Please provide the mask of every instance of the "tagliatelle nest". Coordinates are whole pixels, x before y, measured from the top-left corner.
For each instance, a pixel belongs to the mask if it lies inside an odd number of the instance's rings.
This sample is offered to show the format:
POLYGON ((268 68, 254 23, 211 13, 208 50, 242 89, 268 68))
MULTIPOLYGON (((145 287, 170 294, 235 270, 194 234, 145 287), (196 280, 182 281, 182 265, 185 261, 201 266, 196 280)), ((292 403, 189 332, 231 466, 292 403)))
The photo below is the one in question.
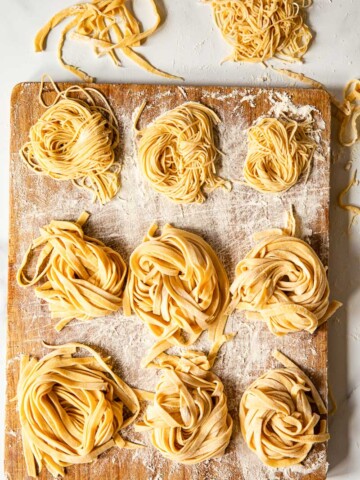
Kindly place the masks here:
POLYGON ((290 62, 301 60, 307 51, 312 38, 309 27, 304 23, 303 10, 312 4, 312 0, 203 0, 212 6, 214 19, 223 37, 233 48, 232 54, 226 60, 250 62, 261 62, 275 57, 290 62))
POLYGON ((160 357, 157 367, 163 369, 162 374, 156 388, 153 402, 146 410, 143 421, 136 424, 135 429, 139 431, 151 431, 151 441, 154 447, 159 450, 164 457, 183 464, 196 464, 205 460, 218 457, 224 454, 232 433, 233 421, 228 413, 227 400, 221 380, 213 373, 207 370, 208 364, 206 357, 200 352, 187 351, 182 358, 164 355, 160 357))
POLYGON ((240 405, 240 424, 243 437, 250 449, 255 452, 262 462, 271 467, 286 467, 301 463, 307 456, 314 444, 328 440, 327 421, 320 415, 326 415, 327 410, 317 390, 307 375, 284 355, 275 350, 274 357, 286 367, 284 368, 270 370, 261 376, 245 390, 240 405))

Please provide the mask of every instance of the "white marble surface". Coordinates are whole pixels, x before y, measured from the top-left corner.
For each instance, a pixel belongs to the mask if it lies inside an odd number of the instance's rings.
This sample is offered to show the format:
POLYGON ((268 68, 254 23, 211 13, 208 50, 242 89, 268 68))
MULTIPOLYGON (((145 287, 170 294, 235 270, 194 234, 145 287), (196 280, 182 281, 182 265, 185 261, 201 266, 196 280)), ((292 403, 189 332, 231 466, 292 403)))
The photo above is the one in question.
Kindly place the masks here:
MULTIPOLYGON (((360 220, 355 224, 349 234, 347 230, 349 219, 347 213, 336 206, 336 198, 341 189, 348 181, 351 173, 343 168, 351 159, 353 163, 351 171, 360 165, 360 146, 351 149, 340 149, 334 142, 332 151, 339 152, 332 166, 332 185, 330 278, 333 297, 344 302, 344 308, 330 321, 329 350, 329 372, 330 384, 338 404, 338 412, 330 421, 331 440, 329 444, 329 478, 340 480, 359 480, 360 474, 360 220)), ((0 93, 0 154, 2 165, 0 179, 0 430, 0 479, 3 475, 3 441, 5 374, 6 288, 8 226, 8 180, 9 106, 11 89, 18 82, 39 80, 42 73, 47 72, 56 80, 70 81, 75 80, 57 64, 55 51, 59 28, 50 36, 47 52, 35 54, 32 47, 34 34, 49 18, 52 14, 73 2, 69 0, 12 0, 8 2, 1 0, 0 47, 1 68, 0 93)), ((158 0, 166 16, 164 24, 142 49, 143 54, 158 67, 185 77, 187 84, 203 84, 285 86, 296 84, 273 74, 260 66, 226 63, 220 67, 220 62, 230 51, 213 25, 210 8, 197 0, 158 0)), ((294 68, 326 84, 332 93, 340 95, 342 87, 349 79, 360 75, 360 0, 314 0, 314 5, 310 10, 310 24, 317 35, 304 64, 294 68)), ((65 52, 66 57, 102 82, 167 83, 158 77, 147 74, 127 59, 123 59, 124 68, 117 68, 106 58, 96 60, 87 45, 72 44, 65 52)), ((143 20, 150 11, 145 0, 134 0, 135 10, 143 20)), ((351 192, 350 199, 360 205, 360 185, 351 192)))

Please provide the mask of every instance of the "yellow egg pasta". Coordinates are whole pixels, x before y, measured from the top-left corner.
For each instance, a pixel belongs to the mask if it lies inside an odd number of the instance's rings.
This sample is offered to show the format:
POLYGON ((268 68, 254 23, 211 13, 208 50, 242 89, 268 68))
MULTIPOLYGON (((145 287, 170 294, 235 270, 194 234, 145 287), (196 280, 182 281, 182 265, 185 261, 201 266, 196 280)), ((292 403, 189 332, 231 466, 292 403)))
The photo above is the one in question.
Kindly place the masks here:
POLYGON ((120 142, 118 122, 108 102, 100 92, 92 88, 74 85, 61 92, 52 81, 56 97, 50 105, 45 104, 42 97, 44 82, 44 76, 40 87, 39 100, 46 109, 36 123, 30 128, 29 139, 20 150, 20 155, 28 167, 37 174, 44 175, 59 181, 71 181, 78 187, 89 191, 93 196, 93 201, 97 200, 102 204, 109 202, 117 193, 120 187, 120 164, 116 160, 115 152, 120 142))
POLYGON ((60 319, 55 328, 59 331, 72 319, 87 321, 118 311, 122 304, 123 291, 125 287, 127 268, 125 263, 120 254, 96 239, 85 235, 82 227, 89 216, 85 211, 76 222, 64 221, 51 221, 49 225, 40 228, 41 236, 32 242, 24 257, 17 273, 17 281, 20 286, 25 287, 34 286, 42 280, 46 280, 34 289, 37 297, 46 301, 49 305, 52 319, 60 319), (26 272, 31 257, 40 247, 34 275, 30 279, 26 272))
POLYGON ((144 240, 133 252, 130 258, 129 273, 123 303, 124 313, 129 316, 132 310, 147 325, 157 341, 141 364, 146 366, 161 353, 172 346, 188 346, 193 344, 206 329, 213 345, 208 358, 213 362, 220 347, 229 337, 223 334, 227 318, 226 311, 229 300, 229 282, 225 270, 213 249, 198 235, 166 225, 159 236, 154 236, 158 226, 153 224, 144 240))
POLYGON ((222 382, 215 374, 208 370, 207 357, 200 352, 188 351, 181 357, 163 355, 156 366, 163 369, 157 386, 152 404, 148 406, 142 421, 136 424, 135 429, 139 431, 151 431, 151 441, 153 445, 164 457, 176 462, 187 464, 196 464, 211 458, 215 458, 224 454, 231 438, 233 422, 228 412, 227 401, 222 382))
POLYGON ((21 359, 20 375, 17 388, 17 403, 21 426, 24 455, 29 476, 36 477, 40 473, 43 466, 55 477, 65 475, 65 467, 78 464, 91 463, 101 454, 114 446, 122 448, 137 448, 141 446, 125 440, 120 435, 120 431, 135 421, 140 409, 139 401, 134 391, 114 373, 109 365, 109 358, 102 358, 98 353, 88 346, 76 343, 68 344, 52 347, 52 351, 39 360, 24 354, 21 359), (82 357, 73 357, 78 348, 84 349, 92 356, 82 357), (124 406, 132 414, 124 418, 124 406))
POLYGON ((327 441, 329 437, 326 418, 327 410, 323 401, 314 385, 305 373, 284 355, 275 350, 274 357, 285 367, 277 369, 270 370, 261 376, 246 389, 242 397, 240 405, 240 424, 242 435, 248 446, 259 458, 266 465, 273 467, 287 467, 301 463, 307 456, 314 444, 327 441))
POLYGON ((261 62, 274 58, 289 62, 300 61, 308 50, 312 37, 311 31, 304 21, 304 10, 312 4, 312 0, 203 0, 212 6, 214 20, 226 42, 232 46, 233 50, 232 54, 224 60, 240 62, 250 62, 254 63, 261 62))
POLYGON ((148 182, 155 191, 164 195, 177 204, 203 203, 206 198, 202 190, 204 189, 209 192, 219 187, 230 190, 232 184, 216 175, 215 163, 219 154, 215 144, 214 126, 220 122, 214 111, 198 102, 187 102, 160 116, 149 125, 138 132, 138 157, 142 172, 148 182))
POLYGON ((244 167, 244 175, 246 183, 256 190, 265 193, 277 193, 286 191, 298 182, 300 176, 304 173, 308 176, 310 171, 312 158, 316 148, 316 142, 311 138, 312 124, 311 120, 298 121, 284 117, 279 119, 273 118, 264 118, 248 129, 248 152, 244 167))

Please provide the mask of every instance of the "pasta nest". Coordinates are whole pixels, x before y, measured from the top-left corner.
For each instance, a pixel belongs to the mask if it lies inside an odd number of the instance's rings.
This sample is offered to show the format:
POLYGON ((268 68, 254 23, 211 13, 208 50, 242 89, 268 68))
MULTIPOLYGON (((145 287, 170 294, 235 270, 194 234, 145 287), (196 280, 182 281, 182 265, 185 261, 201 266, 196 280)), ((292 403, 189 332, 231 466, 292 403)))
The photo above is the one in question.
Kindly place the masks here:
POLYGON ((312 4, 312 0, 231 0, 227 1, 219 0, 204 0, 212 5, 214 20, 223 37, 233 48, 233 53, 224 60, 251 62, 255 63, 264 61, 275 57, 290 62, 301 60, 309 48, 312 37, 311 31, 304 21, 303 14, 303 9, 307 8, 312 4))
POLYGON ((219 187, 229 190, 231 187, 230 182, 224 180, 216 175, 215 162, 219 153, 215 144, 214 125, 221 122, 213 110, 197 102, 188 102, 167 112, 159 117, 152 123, 137 133, 140 138, 138 148, 138 156, 143 174, 154 190, 165 195, 174 202, 179 204, 198 203, 203 203, 206 198, 202 190, 204 188, 209 192, 219 187))
POLYGON ((236 267, 236 277, 230 289, 233 297, 230 309, 234 307, 240 310, 246 310, 248 319, 256 318, 265 321, 273 334, 280 336, 288 333, 305 330, 312 333, 334 313, 341 304, 337 301, 329 302, 330 289, 325 269, 320 260, 310 245, 295 236, 291 229, 274 229, 259 233, 253 237, 259 241, 236 267))
POLYGON ((223 455, 231 437, 233 422, 228 412, 227 401, 222 382, 214 373, 207 371, 208 365, 206 357, 199 352, 189 351, 181 358, 164 355, 157 366, 164 369, 156 388, 153 404, 148 406, 142 422, 136 424, 135 429, 139 431, 151 431, 151 443, 168 459, 185 464, 195 464, 205 460, 223 455))
MULTIPOLYGON (((28 167, 36 173, 44 175, 60 181, 72 181, 77 187, 88 190, 93 196, 93 201, 98 200, 101 204, 105 204, 115 196, 121 186, 119 177, 120 165, 115 162, 115 151, 120 141, 117 121, 108 103, 103 95, 94 89, 72 86, 61 93, 53 82, 57 97, 30 129, 29 134, 29 140, 19 152, 28 167), (71 97, 73 93, 82 94, 86 100, 71 97), (95 101, 95 95, 101 99, 103 106, 97 105, 95 101)), ((43 92, 41 85, 40 97, 43 92)))
POLYGON ((47 280, 35 289, 36 296, 48 302, 52 318, 60 319, 55 328, 59 331, 71 320, 75 318, 84 321, 107 315, 118 310, 122 304, 122 297, 125 284, 127 269, 126 265, 120 254, 96 239, 85 235, 82 228, 88 217, 88 213, 83 213, 76 223, 65 221, 53 221, 41 229, 41 236, 33 241, 26 253, 17 274, 18 284, 23 287, 33 286, 43 279, 47 280), (30 255, 41 246, 36 265, 35 272, 32 278, 28 277, 25 271, 30 261, 30 255))
POLYGON ((149 328, 158 341, 141 363, 145 366, 158 355, 172 345, 185 346, 192 345, 204 330, 208 330, 210 340, 214 343, 209 356, 214 359, 221 344, 227 339, 223 332, 227 317, 226 312, 229 299, 229 282, 225 270, 213 249, 198 235, 166 225, 159 236, 154 236, 158 225, 153 225, 142 243, 133 252, 130 258, 129 273, 124 300, 124 314, 130 315, 132 309, 149 328))
POLYGON ((271 370, 262 375, 246 389, 240 403, 240 424, 243 437, 250 449, 255 452, 262 462, 271 467, 286 467, 300 463, 304 460, 315 443, 327 441, 329 437, 326 419, 320 417, 327 414, 327 410, 317 390, 307 375, 287 358, 279 352, 275 352, 275 357, 289 368, 283 368, 271 370))
POLYGON ((51 348, 55 349, 40 360, 24 355, 21 360, 21 368, 17 391, 17 399, 22 431, 24 453, 29 477, 37 477, 36 467, 41 471, 43 464, 53 476, 64 475, 64 467, 75 464, 90 463, 105 451, 116 445, 127 448, 134 448, 138 446, 121 438, 119 432, 134 421, 140 410, 139 402, 134 391, 115 374, 108 364, 109 358, 103 359, 93 349, 81 344, 73 343, 51 348), (87 357, 72 357, 78 348, 86 349, 92 355, 87 357), (131 412, 131 416, 124 420, 124 406, 131 412))
POLYGON ((248 134, 248 152, 244 168, 244 176, 247 184, 260 192, 275 193, 286 191, 296 184, 302 173, 310 173, 311 162, 316 148, 316 142, 311 138, 312 128, 312 122, 308 120, 301 122, 285 118, 280 119, 270 118, 265 118, 249 129, 248 134))

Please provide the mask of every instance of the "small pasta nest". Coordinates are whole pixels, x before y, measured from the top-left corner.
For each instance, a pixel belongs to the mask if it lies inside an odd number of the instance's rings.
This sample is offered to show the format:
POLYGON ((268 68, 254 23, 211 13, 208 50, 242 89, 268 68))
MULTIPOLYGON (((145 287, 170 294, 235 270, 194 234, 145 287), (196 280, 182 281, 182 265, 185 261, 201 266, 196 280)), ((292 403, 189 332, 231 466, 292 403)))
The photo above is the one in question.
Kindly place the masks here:
POLYGON ((164 369, 156 388, 153 404, 148 406, 142 422, 136 424, 135 429, 139 431, 151 431, 151 443, 159 450, 164 457, 183 464, 196 464, 205 460, 223 455, 231 437, 233 422, 228 412, 227 400, 221 380, 213 373, 206 370, 208 366, 206 357, 199 352, 189 351, 182 357, 168 356, 160 357, 158 367, 164 369))
POLYGON ((287 61, 292 62, 301 60, 309 48, 312 37, 309 27, 305 24, 303 16, 303 9, 307 8, 312 4, 312 0, 231 0, 227 1, 221 0, 204 0, 212 5, 214 20, 223 37, 233 48, 232 54, 225 59, 240 62, 262 62, 275 57, 287 61))
POLYGON ((327 441, 329 437, 326 419, 320 417, 327 414, 327 410, 316 388, 305 373, 286 357, 276 350, 274 355, 286 368, 270 370, 261 376, 246 389, 240 402, 240 424, 243 437, 250 449, 255 452, 262 462, 271 467, 286 467, 301 463, 307 456, 314 444, 327 441))
POLYGON ((203 203, 206 198, 202 190, 210 192, 220 186, 230 191, 231 184, 216 175, 215 163, 219 153, 215 144, 214 125, 220 122, 216 114, 209 108, 197 102, 188 102, 173 109, 160 116, 152 123, 138 132, 139 139, 138 156, 142 171, 147 181, 156 192, 166 195, 169 199, 178 204, 203 203))
POLYGON ((18 284, 23 287, 33 286, 43 279, 47 281, 34 289, 37 297, 46 301, 49 305, 52 318, 61 319, 56 326, 56 330, 60 330, 71 320, 76 318, 83 321, 91 320, 118 311, 121 306, 127 271, 126 265, 120 254, 96 239, 85 235, 82 228, 88 217, 88 213, 83 213, 76 223, 68 221, 53 221, 41 229, 41 236, 33 241, 26 253, 17 274, 18 284), (30 255, 41 246, 33 277, 29 278, 25 271, 30 261, 30 255))
POLYGON ((129 273, 124 299, 124 313, 129 316, 132 310, 149 327, 157 342, 146 357, 142 360, 142 365, 146 365, 162 352, 173 345, 182 346, 192 345, 199 337, 203 331, 207 330, 213 346, 210 357, 214 359, 217 351, 226 339, 223 332, 227 317, 226 312, 229 299, 229 282, 225 270, 213 249, 198 235, 166 225, 160 236, 154 236, 158 225, 153 225, 143 242, 135 249, 130 258, 129 273))
POLYGON ((17 391, 17 400, 22 430, 23 446, 28 475, 35 478, 44 465, 54 477, 65 475, 64 468, 76 464, 91 463, 101 454, 115 445, 126 448, 137 448, 136 444, 126 441, 121 437, 119 432, 135 420, 140 410, 140 406, 135 392, 114 373, 108 364, 109 358, 103 359, 91 348, 81 344, 73 343, 51 348, 55 349, 40 360, 24 355, 21 360, 21 368, 17 391), (78 348, 86 349, 91 355, 87 357, 73 357, 78 348), (124 406, 131 412, 131 416, 124 420, 124 406))
POLYGON ((244 175, 246 183, 256 190, 266 193, 277 193, 286 191, 296 184, 303 173, 309 175, 313 156, 316 149, 316 142, 311 138, 312 130, 312 124, 310 120, 298 121, 285 118, 278 119, 274 118, 263 118, 248 130, 248 151, 244 169, 244 175))

